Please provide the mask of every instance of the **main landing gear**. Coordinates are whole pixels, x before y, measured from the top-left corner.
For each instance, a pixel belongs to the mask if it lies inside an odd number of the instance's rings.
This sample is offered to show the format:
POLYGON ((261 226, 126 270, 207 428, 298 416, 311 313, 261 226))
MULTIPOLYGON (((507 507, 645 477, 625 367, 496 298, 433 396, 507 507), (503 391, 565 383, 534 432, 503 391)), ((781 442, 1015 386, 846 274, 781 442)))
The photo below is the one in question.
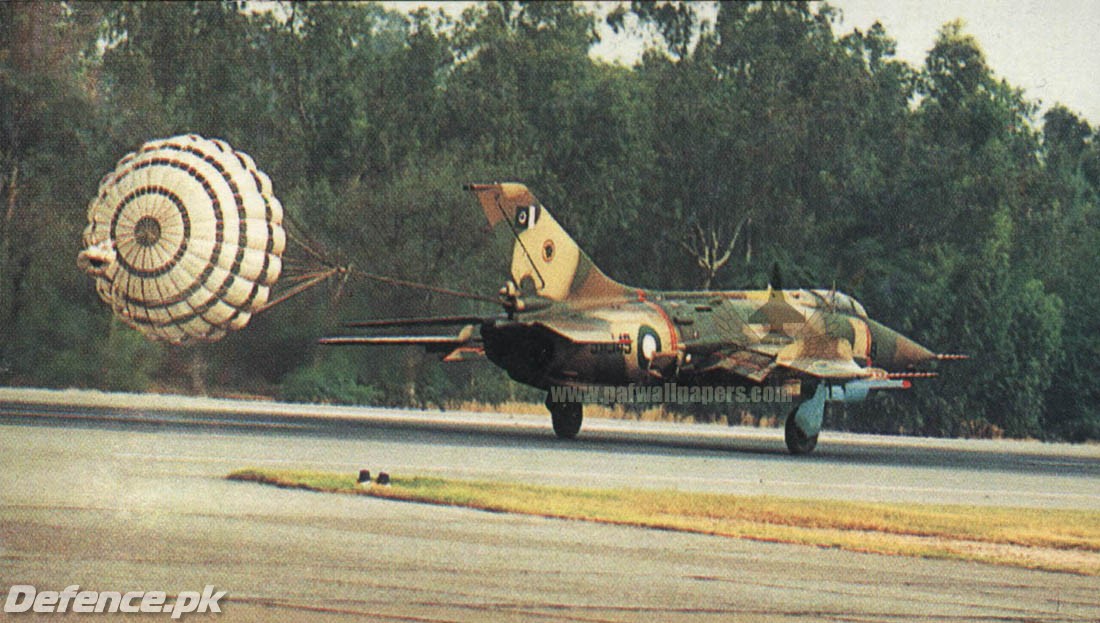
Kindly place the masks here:
POLYGON ((575 439, 581 428, 583 417, 583 404, 578 402, 558 402, 551 400, 552 395, 548 393, 545 403, 551 415, 554 432, 561 439, 575 439))

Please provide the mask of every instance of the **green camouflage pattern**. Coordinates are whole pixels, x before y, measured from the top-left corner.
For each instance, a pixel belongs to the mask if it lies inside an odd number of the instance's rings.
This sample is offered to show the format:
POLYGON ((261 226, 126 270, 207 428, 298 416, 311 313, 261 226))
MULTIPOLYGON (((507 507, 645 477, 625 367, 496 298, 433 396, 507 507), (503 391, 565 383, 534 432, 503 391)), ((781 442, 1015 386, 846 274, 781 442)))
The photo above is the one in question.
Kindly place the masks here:
POLYGON ((360 323, 364 326, 464 325, 456 335, 348 336, 322 339, 327 344, 414 344, 440 354, 447 361, 464 361, 484 357, 505 370, 514 380, 548 391, 547 401, 558 436, 572 438, 580 430, 581 404, 553 402, 549 389, 572 386, 625 385, 748 386, 772 385, 799 388, 802 400, 787 420, 787 446, 795 454, 813 450, 827 402, 862 400, 870 390, 908 388, 910 379, 934 375, 922 369, 938 359, 958 357, 937 354, 868 317, 861 303, 840 291, 817 289, 779 289, 719 291, 661 291, 625 286, 604 274, 523 184, 470 184, 491 228, 514 239, 508 277, 500 292, 503 315, 482 318, 403 319, 360 323))

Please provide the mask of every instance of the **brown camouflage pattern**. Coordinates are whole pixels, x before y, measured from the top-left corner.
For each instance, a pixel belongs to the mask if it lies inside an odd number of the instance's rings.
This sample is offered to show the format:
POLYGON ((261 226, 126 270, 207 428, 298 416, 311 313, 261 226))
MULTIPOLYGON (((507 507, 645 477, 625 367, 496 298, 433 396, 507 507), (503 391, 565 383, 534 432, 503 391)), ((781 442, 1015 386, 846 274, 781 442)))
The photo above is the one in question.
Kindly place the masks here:
MULTIPOLYGON (((655 383, 674 381, 683 384, 786 384, 798 379, 838 382, 861 379, 917 378, 919 368, 942 357, 870 318, 858 302, 839 291, 799 289, 778 289, 719 291, 662 291, 628 287, 601 272, 538 200, 522 183, 469 185, 481 205, 490 226, 514 237, 508 284, 501 290, 506 317, 483 318, 478 334, 465 318, 437 324, 465 325, 457 335, 359 336, 324 338, 327 344, 405 344, 422 346, 450 361, 464 361, 486 356, 520 382, 544 389, 553 385, 655 383)), ((418 326, 426 319, 388 322, 388 326, 418 326)))
POLYGON ((518 315, 515 320, 550 334, 557 344, 536 386, 577 383, 727 382, 782 382, 801 377, 835 381, 888 377, 890 373, 915 369, 936 359, 936 354, 867 317, 861 305, 843 293, 823 290, 754 290, 702 292, 667 292, 628 287, 605 276, 523 184, 510 184, 471 185, 491 227, 510 227, 515 238, 509 275, 520 299, 543 302, 536 311, 518 315), (524 216, 523 211, 537 206, 537 216, 524 216))
MULTIPOLYGON (((785 441, 792 454, 807 454, 816 445, 827 402, 861 401, 870 390, 907 388, 911 380, 936 375, 919 369, 938 359, 957 359, 960 355, 939 355, 868 317, 861 304, 842 292, 807 289, 778 289, 722 291, 661 291, 624 286, 601 271, 523 184, 470 184, 492 229, 508 232, 514 241, 507 280, 500 292, 504 314, 487 318, 462 316, 367 321, 350 325, 371 328, 398 327, 463 326, 455 335, 357 336, 323 338, 325 344, 418 345, 448 361, 467 361, 484 357, 506 371, 513 380, 542 389, 575 386, 673 383, 700 386, 774 385, 796 390, 799 402, 785 422, 785 441)), ((582 404, 555 400, 548 390, 547 401, 556 435, 570 440, 580 431, 582 404)))

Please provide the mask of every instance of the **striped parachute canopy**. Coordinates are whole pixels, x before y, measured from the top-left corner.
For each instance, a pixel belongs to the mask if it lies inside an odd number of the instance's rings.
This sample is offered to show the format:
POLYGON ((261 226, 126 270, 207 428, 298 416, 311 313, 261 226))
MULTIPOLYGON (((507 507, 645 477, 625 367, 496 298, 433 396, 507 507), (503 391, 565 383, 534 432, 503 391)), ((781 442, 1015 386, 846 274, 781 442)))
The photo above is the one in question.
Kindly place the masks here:
POLYGON ((282 206, 273 194, 270 180, 247 154, 235 150, 223 141, 185 135, 149 142, 123 158, 101 182, 97 196, 90 204, 78 265, 95 279, 98 293, 120 319, 149 337, 177 344, 193 340, 215 341, 229 331, 243 328, 254 313, 264 307, 282 268, 282 256, 286 243, 282 206))

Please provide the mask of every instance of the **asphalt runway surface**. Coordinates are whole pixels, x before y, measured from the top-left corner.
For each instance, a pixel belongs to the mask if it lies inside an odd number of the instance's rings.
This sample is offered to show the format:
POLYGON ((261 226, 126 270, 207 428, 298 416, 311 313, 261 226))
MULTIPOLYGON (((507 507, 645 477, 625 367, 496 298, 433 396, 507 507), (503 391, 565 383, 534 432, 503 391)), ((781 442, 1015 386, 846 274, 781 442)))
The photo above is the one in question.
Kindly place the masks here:
MULTIPOLYGON (((422 474, 596 487, 644 487, 800 497, 1100 509, 1100 447, 1022 442, 901 439, 824 432, 814 456, 788 457, 779 430, 589 420, 576 443, 555 440, 544 417, 315 407, 168 397, 0 389, 0 591, 19 583, 57 591, 75 583, 89 590, 201 591, 207 584, 228 592, 219 615, 184 614, 184 620, 587 621, 1100 621, 1100 578, 961 562, 896 557, 315 493, 225 481, 225 473, 247 466, 422 474)), ((116 620, 170 620, 167 614, 115 615, 116 620)), ((111 620, 111 615, 69 615, 57 618, 111 620)))

